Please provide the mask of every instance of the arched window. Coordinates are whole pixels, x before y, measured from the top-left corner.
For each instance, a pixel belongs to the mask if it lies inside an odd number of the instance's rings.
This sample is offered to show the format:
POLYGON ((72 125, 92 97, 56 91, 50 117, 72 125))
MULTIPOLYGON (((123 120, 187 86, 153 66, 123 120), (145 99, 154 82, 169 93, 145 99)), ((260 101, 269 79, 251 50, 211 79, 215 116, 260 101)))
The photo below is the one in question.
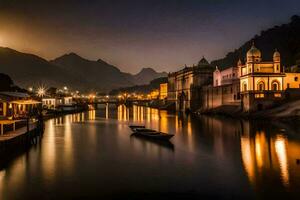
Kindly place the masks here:
POLYGON ((261 91, 265 90, 265 83, 262 81, 260 81, 257 86, 258 90, 261 91))
POLYGON ((276 91, 280 89, 279 84, 277 81, 273 81, 272 84, 272 88, 271 86, 272 90, 276 91))
POLYGON ((247 91, 247 83, 243 83, 243 91, 247 91))

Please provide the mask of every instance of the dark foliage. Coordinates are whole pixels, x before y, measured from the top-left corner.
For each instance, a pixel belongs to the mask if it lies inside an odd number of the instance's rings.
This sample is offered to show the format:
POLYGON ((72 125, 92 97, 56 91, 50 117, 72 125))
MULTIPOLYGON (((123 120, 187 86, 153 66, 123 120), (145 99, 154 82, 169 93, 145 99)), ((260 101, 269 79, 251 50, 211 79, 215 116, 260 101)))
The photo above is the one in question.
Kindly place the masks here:
POLYGON ((212 64, 217 66, 220 68, 225 68, 230 67, 236 65, 239 58, 245 61, 245 57, 247 52, 250 48, 253 40, 255 42, 255 46, 261 50, 263 60, 272 60, 272 57, 275 50, 276 49, 281 53, 282 65, 288 67, 295 64, 300 57, 300 17, 295 15, 291 19, 290 23, 279 26, 274 27, 265 31, 262 31, 260 35, 257 35, 239 48, 227 54, 226 57, 218 60, 212 61, 212 64))

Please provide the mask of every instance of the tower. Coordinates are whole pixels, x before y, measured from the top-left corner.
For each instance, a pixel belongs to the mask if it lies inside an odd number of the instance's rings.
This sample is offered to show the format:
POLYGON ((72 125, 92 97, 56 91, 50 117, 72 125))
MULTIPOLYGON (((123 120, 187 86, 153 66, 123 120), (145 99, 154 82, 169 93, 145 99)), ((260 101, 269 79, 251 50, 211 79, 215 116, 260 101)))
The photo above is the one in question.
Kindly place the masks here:
POLYGON ((276 73, 280 73, 281 71, 280 63, 281 61, 280 54, 276 49, 273 55, 274 68, 274 72, 276 73))

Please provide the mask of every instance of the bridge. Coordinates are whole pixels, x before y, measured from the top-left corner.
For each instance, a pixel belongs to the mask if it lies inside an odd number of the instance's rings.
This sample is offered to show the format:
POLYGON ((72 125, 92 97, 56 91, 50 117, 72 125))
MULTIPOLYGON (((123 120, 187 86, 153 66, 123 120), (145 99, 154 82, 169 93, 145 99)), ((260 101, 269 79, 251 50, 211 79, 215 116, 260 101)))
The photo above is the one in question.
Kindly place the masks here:
POLYGON ((90 99, 88 100, 88 104, 92 105, 111 104, 121 105, 124 104, 130 106, 134 104, 141 105, 145 105, 151 101, 152 100, 146 99, 138 99, 130 98, 126 99, 112 98, 100 98, 94 97, 96 98, 90 99))

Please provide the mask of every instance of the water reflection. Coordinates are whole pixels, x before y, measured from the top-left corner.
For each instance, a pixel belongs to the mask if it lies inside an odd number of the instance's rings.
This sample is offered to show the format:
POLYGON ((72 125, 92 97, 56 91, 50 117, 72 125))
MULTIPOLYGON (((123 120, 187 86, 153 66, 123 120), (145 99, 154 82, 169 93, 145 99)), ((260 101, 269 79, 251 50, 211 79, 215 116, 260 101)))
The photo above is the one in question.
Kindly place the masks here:
MULTIPOLYGON (((262 190, 267 187, 274 186, 270 190, 276 189, 289 191, 291 186, 291 174, 292 172, 294 177, 299 177, 300 173, 300 168, 295 161, 300 157, 300 138, 292 138, 293 145, 289 145, 289 139, 287 134, 283 134, 280 132, 281 128, 271 124, 263 126, 261 124, 244 122, 249 128, 245 129, 241 137, 241 151, 243 164, 248 177, 253 186, 258 190, 262 190), (288 152, 291 148, 295 151, 288 152), (295 172, 292 168, 298 168, 295 172), (268 186, 264 186, 264 184, 272 184, 268 186), (298 152, 294 150, 297 148, 298 152)), ((293 187, 300 185, 300 178, 294 179, 293 187)))
POLYGON ((278 135, 275 140, 275 150, 278 160, 280 168, 282 180, 284 185, 287 186, 289 185, 289 169, 288 164, 287 157, 286 140, 283 136, 279 135, 278 135))
POLYGON ((138 135, 134 133, 132 133, 130 137, 132 143, 134 143, 136 139, 138 142, 138 140, 142 143, 146 144, 148 143, 152 143, 152 144, 160 147, 165 148, 169 150, 174 151, 174 147, 173 143, 172 143, 169 141, 161 141, 157 140, 149 139, 142 137, 141 137, 138 135))
POLYGON ((164 111, 146 107, 134 106, 130 108, 122 105, 115 108, 107 104, 104 108, 57 118, 47 121, 45 133, 42 141, 37 148, 33 148, 28 152, 15 159, 0 171, 0 187, 1 199, 31 199, 29 197, 37 197, 34 192, 38 191, 42 194, 57 194, 53 199, 68 192, 68 200, 83 194, 89 197, 97 197, 103 194, 110 195, 123 191, 135 193, 146 191, 162 193, 167 192, 182 192, 195 191, 194 194, 211 194, 229 199, 234 196, 240 199, 255 197, 265 199, 274 198, 293 198, 299 196, 300 180, 300 167, 296 161, 300 156, 300 129, 286 125, 262 122, 203 116, 199 117, 183 114, 175 115, 164 111), (149 140, 135 136, 128 128, 128 124, 143 124, 151 128, 176 135, 168 142, 164 142, 149 140), (139 175, 138 181, 135 174, 139 175))

